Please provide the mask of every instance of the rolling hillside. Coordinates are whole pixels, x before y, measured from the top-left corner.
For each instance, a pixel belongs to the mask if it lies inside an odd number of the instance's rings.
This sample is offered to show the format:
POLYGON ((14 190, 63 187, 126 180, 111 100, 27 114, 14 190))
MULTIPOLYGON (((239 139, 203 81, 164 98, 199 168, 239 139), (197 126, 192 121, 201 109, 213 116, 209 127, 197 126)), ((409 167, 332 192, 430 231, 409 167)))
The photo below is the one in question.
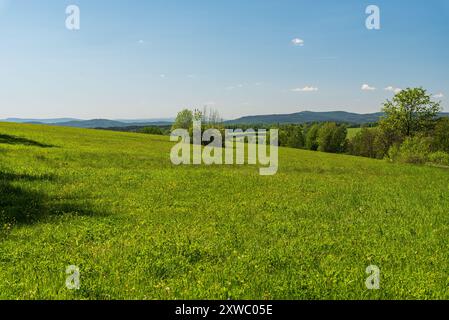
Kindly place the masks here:
POLYGON ((392 164, 382 161, 347 156, 280 148, 279 174, 268 177, 259 176, 256 166, 173 166, 168 157, 172 146, 167 137, 50 126, 0 123, 0 298, 55 299, 310 299, 449 298, 447 273, 449 244, 449 170, 439 168, 392 164), (369 291, 365 289, 366 269, 371 264, 381 268, 382 290, 369 291), (65 289, 66 269, 71 264, 80 268, 80 289, 76 291, 65 289))

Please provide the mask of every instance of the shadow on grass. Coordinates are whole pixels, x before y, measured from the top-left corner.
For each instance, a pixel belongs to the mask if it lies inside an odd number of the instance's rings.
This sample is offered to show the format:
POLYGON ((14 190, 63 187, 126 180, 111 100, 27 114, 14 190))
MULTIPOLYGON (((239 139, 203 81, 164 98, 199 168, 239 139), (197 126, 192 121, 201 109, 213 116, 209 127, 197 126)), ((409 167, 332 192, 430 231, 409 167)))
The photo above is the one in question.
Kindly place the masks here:
POLYGON ((44 148, 50 148, 55 147, 52 145, 44 144, 36 141, 24 138, 13 136, 12 135, 0 134, 0 144, 19 145, 32 146, 44 148))
POLYGON ((9 181, 29 181, 27 182, 43 180, 44 181, 54 181, 55 179, 53 175, 48 174, 36 176, 26 174, 10 173, 2 171, 0 171, 0 186, 2 182, 9 181))
POLYGON ((53 176, 46 175, 42 176, 37 176, 22 174, 18 174, 0 171, 0 235, 5 232, 5 228, 9 229, 13 226, 28 224, 34 224, 46 218, 53 216, 61 216, 67 214, 78 216, 93 216, 97 213, 86 204, 80 204, 78 200, 69 199, 53 198, 40 191, 28 190, 20 186, 20 181, 27 182, 32 182, 39 181, 43 183, 47 183, 56 180, 53 176))

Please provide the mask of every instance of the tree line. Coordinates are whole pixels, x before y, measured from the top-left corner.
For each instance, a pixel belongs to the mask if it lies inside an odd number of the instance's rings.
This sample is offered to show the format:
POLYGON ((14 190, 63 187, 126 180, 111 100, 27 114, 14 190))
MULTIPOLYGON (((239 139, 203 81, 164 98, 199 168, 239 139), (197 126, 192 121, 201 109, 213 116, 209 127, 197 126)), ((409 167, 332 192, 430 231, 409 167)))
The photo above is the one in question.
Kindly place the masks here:
POLYGON ((333 153, 338 153, 380 159, 388 159, 395 162, 416 163, 432 163, 449 166, 449 117, 438 117, 442 109, 439 102, 434 101, 424 88, 408 88, 396 94, 391 100, 387 100, 383 105, 382 111, 384 115, 378 123, 366 125, 355 135, 348 138, 348 125, 331 122, 319 123, 280 125, 225 125, 217 111, 205 109, 202 111, 185 109, 179 113, 171 129, 183 128, 191 129, 193 120, 201 120, 203 129, 214 128, 224 131, 226 129, 279 129, 279 146, 333 153))

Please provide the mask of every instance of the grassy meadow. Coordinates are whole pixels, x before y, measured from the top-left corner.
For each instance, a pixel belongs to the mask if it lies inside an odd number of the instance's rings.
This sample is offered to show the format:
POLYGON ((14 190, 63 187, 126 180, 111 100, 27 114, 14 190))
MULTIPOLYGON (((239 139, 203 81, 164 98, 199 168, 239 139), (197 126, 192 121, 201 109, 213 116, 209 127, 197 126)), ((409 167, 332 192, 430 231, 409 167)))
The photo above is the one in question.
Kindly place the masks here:
POLYGON ((355 137, 361 130, 361 128, 348 128, 347 131, 347 138, 350 139, 355 137))
POLYGON ((449 298, 449 169, 433 167, 395 164, 365 158, 281 148, 278 175, 263 178, 255 166, 172 166, 169 155, 172 145, 168 137, 128 133, 0 123, 0 299, 384 299, 449 298), (367 290, 365 269, 370 265, 378 265, 381 271, 381 290, 367 290), (65 287, 67 265, 80 267, 81 289, 72 291, 65 287))

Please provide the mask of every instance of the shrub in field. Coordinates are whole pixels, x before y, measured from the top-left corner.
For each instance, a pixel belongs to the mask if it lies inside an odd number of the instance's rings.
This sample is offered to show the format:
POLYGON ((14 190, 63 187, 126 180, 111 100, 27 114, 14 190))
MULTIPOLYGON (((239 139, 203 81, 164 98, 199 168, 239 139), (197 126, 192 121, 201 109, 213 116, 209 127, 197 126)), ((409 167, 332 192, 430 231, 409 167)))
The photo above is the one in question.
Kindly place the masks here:
POLYGON ((405 138, 407 139, 400 145, 396 144, 390 148, 388 156, 389 156, 390 160, 404 163, 408 163, 423 164, 428 162, 430 150, 431 139, 427 137, 419 136, 405 138))
POLYGON ((445 152, 441 151, 437 151, 429 154, 428 159, 429 162, 432 163, 440 165, 449 166, 449 154, 445 152))

